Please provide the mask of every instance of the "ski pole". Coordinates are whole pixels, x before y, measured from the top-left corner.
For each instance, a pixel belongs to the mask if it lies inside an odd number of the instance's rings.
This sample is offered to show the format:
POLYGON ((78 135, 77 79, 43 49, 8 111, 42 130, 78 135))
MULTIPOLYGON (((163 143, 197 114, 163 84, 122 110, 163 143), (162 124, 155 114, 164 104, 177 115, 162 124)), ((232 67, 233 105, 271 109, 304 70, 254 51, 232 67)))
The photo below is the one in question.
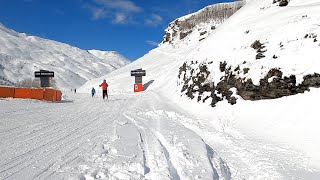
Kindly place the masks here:
POLYGON ((100 87, 98 87, 97 98, 98 98, 99 91, 100 87))

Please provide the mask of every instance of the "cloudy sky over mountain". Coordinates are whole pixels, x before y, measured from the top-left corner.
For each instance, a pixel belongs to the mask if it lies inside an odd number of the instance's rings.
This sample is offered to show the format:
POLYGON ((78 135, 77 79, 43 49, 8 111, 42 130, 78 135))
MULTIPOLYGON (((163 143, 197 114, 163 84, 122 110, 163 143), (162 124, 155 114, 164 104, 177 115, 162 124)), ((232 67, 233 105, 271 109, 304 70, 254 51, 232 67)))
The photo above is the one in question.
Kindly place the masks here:
POLYGON ((212 0, 178 0, 174 1, 168 0, 155 1, 145 0, 66 0, 62 1, 46 0, 11 0, 2 2, 0 8, 0 23, 19 32, 24 32, 29 34, 70 44, 85 49, 115 50, 124 55, 130 60, 134 60, 140 57, 153 48, 162 40, 164 30, 169 22, 179 17, 198 10, 208 5, 217 3, 222 1, 212 0))

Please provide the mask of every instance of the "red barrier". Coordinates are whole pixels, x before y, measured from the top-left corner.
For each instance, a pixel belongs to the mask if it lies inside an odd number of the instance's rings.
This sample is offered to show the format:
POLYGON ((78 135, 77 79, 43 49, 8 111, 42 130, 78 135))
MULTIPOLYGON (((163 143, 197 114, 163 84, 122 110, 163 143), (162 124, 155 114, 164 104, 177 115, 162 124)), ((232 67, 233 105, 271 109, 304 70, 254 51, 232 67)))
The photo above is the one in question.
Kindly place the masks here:
POLYGON ((6 87, 0 87, 0 98, 6 98, 11 97, 13 98, 15 93, 15 89, 14 88, 6 87))
POLYGON ((61 101, 62 99, 62 95, 61 91, 57 91, 57 94, 56 101, 61 101))
POLYGON ((56 101, 57 97, 56 99, 57 95, 56 97, 57 91, 56 90, 50 89, 45 89, 44 94, 44 100, 51 101, 56 101))
POLYGON ((31 89, 31 99, 42 100, 44 99, 44 89, 31 89))
POLYGON ((50 89, 38 89, 20 88, 0 87, 0 98, 6 98, 11 97, 15 98, 32 99, 40 100, 55 101, 61 101, 62 97, 62 92, 58 90, 50 89))
POLYGON ((31 89, 23 88, 15 88, 15 93, 14 98, 19 98, 30 99, 31 97, 31 89))

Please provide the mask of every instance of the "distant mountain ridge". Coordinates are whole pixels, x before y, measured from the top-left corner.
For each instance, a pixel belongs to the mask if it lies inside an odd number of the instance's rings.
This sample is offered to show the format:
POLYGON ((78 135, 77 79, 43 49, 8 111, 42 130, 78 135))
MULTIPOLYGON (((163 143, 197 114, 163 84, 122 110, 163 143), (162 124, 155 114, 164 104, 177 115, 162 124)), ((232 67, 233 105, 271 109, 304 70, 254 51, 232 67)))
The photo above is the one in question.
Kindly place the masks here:
POLYGON ((23 33, 19 33, 0 24, 0 84, 9 85, 25 79, 34 77, 34 72, 43 69, 50 70, 55 72, 55 79, 59 88, 66 89, 79 87, 89 80, 105 75, 121 67, 130 63, 125 57, 113 51, 84 50, 67 44, 41 38, 23 33))

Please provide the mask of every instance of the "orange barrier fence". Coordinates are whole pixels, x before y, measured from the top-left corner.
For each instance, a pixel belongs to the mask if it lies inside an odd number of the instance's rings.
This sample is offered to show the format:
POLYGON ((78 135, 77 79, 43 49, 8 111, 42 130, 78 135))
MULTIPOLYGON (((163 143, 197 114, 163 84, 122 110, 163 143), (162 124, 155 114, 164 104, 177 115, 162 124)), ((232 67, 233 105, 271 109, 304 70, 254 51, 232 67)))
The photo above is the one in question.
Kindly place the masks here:
POLYGON ((23 88, 15 88, 15 93, 14 98, 20 98, 27 99, 31 99, 31 89, 23 88))
POLYGON ((7 98, 11 97, 14 98, 33 99, 39 100, 54 101, 61 101, 62 97, 62 92, 58 90, 50 89, 38 89, 24 88, 4 87, 0 87, 0 98, 7 98))
POLYGON ((42 100, 44 99, 44 90, 42 89, 31 89, 31 99, 42 100))
POLYGON ((11 97, 13 98, 15 94, 15 89, 13 88, 4 87, 0 87, 0 98, 4 98, 11 97))
POLYGON ((44 94, 44 99, 48 101, 56 101, 56 91, 52 89, 45 89, 44 94))

